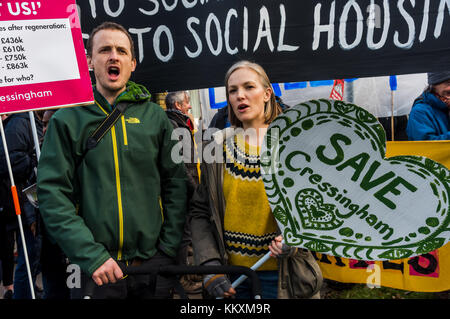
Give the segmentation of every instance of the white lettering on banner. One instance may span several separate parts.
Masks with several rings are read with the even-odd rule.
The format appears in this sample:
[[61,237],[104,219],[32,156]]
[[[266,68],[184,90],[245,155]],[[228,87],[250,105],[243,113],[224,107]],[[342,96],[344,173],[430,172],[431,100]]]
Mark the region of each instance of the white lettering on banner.
[[140,64],[143,61],[144,57],[144,51],[143,38],[142,34],[150,32],[151,28],[149,27],[145,28],[139,29],[134,28],[130,28],[128,31],[132,34],[136,34],[138,37],[138,54]]
[[367,22],[367,26],[370,28],[380,28],[381,26],[381,18],[380,20],[381,14],[381,9],[379,5],[375,4],[374,5],[374,0],[371,0],[371,4],[367,7],[367,11],[369,15]]
[[114,17],[118,17],[122,12],[125,6],[125,4],[124,0],[116,0],[114,1],[119,1],[119,7],[114,13],[111,9],[110,4],[110,0],[104,0],[104,5],[105,11],[109,16]]
[[94,19],[96,18],[96,7],[95,0],[89,0],[89,2],[91,10],[91,14]]
[[[162,61],[165,62],[169,61],[172,57],[174,53],[174,44],[173,37],[170,30],[167,26],[163,25],[160,25],[156,30],[153,39],[153,45],[155,52],[156,56]],[[169,52],[165,56],[161,53],[160,48],[160,39],[163,32],[166,36],[168,41],[169,47]]]
[[270,21],[269,14],[266,7],[264,5],[260,10],[260,21],[258,29],[257,39],[253,50],[254,53],[258,48],[262,38],[265,37],[267,38],[267,43],[271,52],[273,52],[274,48],[274,47],[271,34]]
[[248,11],[247,7],[244,7],[244,15],[243,32],[243,50],[246,51],[248,50]]
[[321,3],[317,4],[314,11],[314,39],[312,47],[313,52],[319,48],[320,40],[320,33],[324,32],[328,33],[327,49],[331,49],[334,45],[334,32],[335,10],[335,0],[331,3],[329,24],[322,25],[320,19],[321,7],[322,7]]
[[140,8],[139,9],[140,12],[146,15],[150,15],[148,16],[155,15],[157,12],[158,14],[159,7],[159,3],[155,0],[148,0],[148,1],[153,3],[154,4],[154,8],[151,10],[150,11]]
[[[289,14],[289,1],[280,1],[277,11],[266,5],[251,8],[254,13],[249,17],[248,6],[232,7],[222,13],[214,12],[201,13],[203,17],[187,16],[182,27],[187,35],[180,42],[175,35],[183,34],[183,30],[173,29],[180,21],[173,16],[167,17],[173,24],[138,26],[127,26],[131,33],[136,36],[139,48],[139,62],[144,62],[144,52],[148,58],[151,48],[158,61],[169,62],[178,50],[178,46],[184,49],[183,55],[193,60],[204,54],[215,56],[227,55],[231,56],[251,50],[252,54],[265,50],[272,52],[289,52],[298,51],[308,46],[305,34],[295,43],[289,43],[296,35],[294,26],[298,25]],[[351,0],[340,2],[334,1],[319,1],[313,6],[312,18],[311,47],[313,51],[321,49],[331,50],[335,45],[336,38],[340,49],[347,51],[364,46],[370,50],[380,50],[387,45],[406,50],[412,49],[416,43],[421,43],[426,40],[429,26],[433,31],[434,38],[438,39],[447,28],[443,25],[450,22],[450,0],[429,1],[401,0],[394,1],[384,0],[371,0],[369,4],[362,6],[363,1]],[[208,0],[148,0],[139,2],[135,10],[137,15],[152,16],[168,12],[174,15],[180,10],[188,10],[208,5]],[[98,18],[100,8],[106,16],[116,18],[125,14],[129,0],[88,0],[91,18]],[[18,14],[19,9],[25,14],[32,14],[31,5],[23,6],[11,5],[12,14]],[[162,47],[160,41],[168,41],[168,52],[161,52]],[[395,28],[390,17],[395,17]],[[431,12],[435,21],[430,20]],[[84,33],[83,38],[89,37]]]
[[189,58],[195,58],[199,56],[202,51],[202,44],[201,40],[196,31],[195,31],[192,26],[192,22],[198,25],[200,24],[200,20],[198,18],[194,17],[190,17],[187,21],[187,27],[193,36],[196,42],[197,48],[198,49],[194,52],[190,51],[186,46],[184,48],[186,53]]
[[437,40],[441,34],[443,23],[445,11],[445,7],[447,7],[447,12],[449,16],[450,14],[450,0],[441,0],[439,7],[439,11],[434,32],[434,36]]
[[182,0],[182,2],[185,8],[190,8],[194,7],[197,3],[197,0],[192,0],[194,1],[190,2],[186,0]]
[[[208,47],[213,55],[218,55],[221,53],[223,44],[222,41],[222,33],[219,20],[218,19],[213,13],[210,13],[207,19],[206,24],[205,36],[207,43]],[[214,22],[215,27],[217,35],[217,46],[215,49],[214,47],[211,40],[211,23]]]
[[423,16],[420,34],[419,37],[419,41],[422,42],[425,40],[428,27],[429,17],[429,12],[430,0],[424,0],[424,5]]
[[228,54],[233,55],[237,53],[239,51],[237,47],[236,47],[233,49],[231,49],[230,44],[230,21],[233,16],[236,18],[238,17],[237,11],[234,9],[230,9],[227,15],[225,25],[225,31],[224,35],[225,41],[225,46],[228,53]]
[[285,6],[282,4],[280,4],[281,28],[280,26],[279,40],[278,44],[277,51],[281,52],[282,51],[294,51],[298,50],[299,46],[297,46],[287,45],[283,43],[284,41],[285,28],[286,18]]
[[[398,47],[404,49],[410,49],[412,46],[414,41],[415,35],[415,28],[414,21],[410,14],[406,11],[403,5],[405,1],[406,0],[400,0],[397,5],[401,14],[404,18],[407,23],[409,31],[408,41],[402,44],[399,40],[399,32],[395,30],[394,37],[394,44]],[[415,0],[409,0],[411,3],[414,8],[415,6]]]
[[178,0],[174,0],[172,5],[170,6],[167,4],[165,0],[162,0],[163,5],[166,11],[171,11],[175,9],[178,3]]
[[[384,46],[386,42],[390,24],[390,16],[389,5],[388,0],[384,0],[384,15],[383,30],[381,38],[376,44],[374,41],[374,30],[377,25],[376,23],[369,23],[368,27],[368,31],[366,39],[367,45],[369,49],[374,50],[380,49]],[[371,4],[369,5],[370,13],[368,21],[372,21],[372,19],[378,19],[372,17],[372,14],[375,14],[376,10],[373,8],[378,8],[378,15],[381,15],[381,10],[378,5],[374,5],[374,0],[371,0]],[[380,27],[380,25],[377,26]]]
[[[358,4],[355,0],[351,0],[345,5],[340,19],[339,32],[339,43],[342,49],[347,50],[353,49],[358,46],[361,41],[363,33],[363,17],[361,9]],[[347,22],[349,13],[351,8],[353,8],[357,16],[356,21],[357,19],[356,38],[352,44],[348,44],[346,39],[347,29]]]

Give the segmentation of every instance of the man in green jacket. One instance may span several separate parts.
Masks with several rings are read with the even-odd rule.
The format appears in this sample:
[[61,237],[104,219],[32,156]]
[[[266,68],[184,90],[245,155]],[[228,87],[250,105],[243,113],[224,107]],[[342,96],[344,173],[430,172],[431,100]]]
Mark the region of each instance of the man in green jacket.
[[[84,107],[68,108],[57,111],[50,121],[42,149],[38,170],[38,198],[42,216],[50,237],[57,242],[73,264],[78,264],[84,274],[93,279],[97,285],[93,297],[104,298],[123,298],[132,296],[151,297],[149,278],[128,276],[124,278],[119,263],[130,266],[143,264],[160,265],[173,264],[180,242],[185,219],[186,195],[186,179],[183,164],[175,164],[171,158],[171,151],[175,141],[171,140],[172,127],[162,108],[150,101],[150,93],[143,87],[128,80],[136,66],[133,43],[128,31],[118,24],[107,22],[94,29],[87,45],[89,67],[94,71],[96,82],[94,90],[95,104]],[[94,148],[86,153],[86,141],[118,103],[128,105],[123,114]],[[171,282],[158,275],[156,282],[156,294],[160,297],[171,297]]]

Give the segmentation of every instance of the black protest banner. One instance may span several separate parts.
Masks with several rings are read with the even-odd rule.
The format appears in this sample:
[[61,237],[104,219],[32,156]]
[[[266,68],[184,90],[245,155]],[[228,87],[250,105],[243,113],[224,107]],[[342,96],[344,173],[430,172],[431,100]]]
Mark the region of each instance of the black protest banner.
[[153,92],[181,89],[193,89],[222,86],[225,72],[232,63],[241,59],[248,59],[261,64],[267,71],[272,82],[289,82],[415,73],[450,69],[450,0],[313,0],[309,1],[289,0],[261,0],[257,1],[229,0],[77,0],[82,29],[85,40],[94,27],[105,21],[113,21],[124,25],[134,37],[137,54],[138,66],[133,79],[146,85]]

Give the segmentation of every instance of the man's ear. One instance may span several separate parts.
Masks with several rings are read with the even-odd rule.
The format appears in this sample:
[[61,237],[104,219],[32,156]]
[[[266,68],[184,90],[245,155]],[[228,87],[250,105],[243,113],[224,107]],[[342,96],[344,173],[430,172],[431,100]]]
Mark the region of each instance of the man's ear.
[[137,62],[135,58],[132,60],[132,72],[134,72],[136,68]]
[[87,56],[88,69],[89,68],[91,70],[93,70],[92,58],[89,56]]
[[182,110],[182,106],[179,102],[175,102],[174,105],[177,110],[181,111]]

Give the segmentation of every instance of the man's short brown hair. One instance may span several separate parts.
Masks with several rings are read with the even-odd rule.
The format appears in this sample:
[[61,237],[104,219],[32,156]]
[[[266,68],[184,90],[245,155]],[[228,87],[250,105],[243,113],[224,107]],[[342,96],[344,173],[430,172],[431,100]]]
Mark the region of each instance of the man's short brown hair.
[[117,30],[123,32],[128,38],[130,42],[130,46],[132,58],[134,61],[135,57],[135,54],[134,43],[132,38],[130,34],[122,25],[112,22],[105,22],[93,29],[90,35],[86,46],[87,54],[90,57],[92,57],[93,43],[93,39],[96,33],[102,30]]

